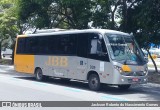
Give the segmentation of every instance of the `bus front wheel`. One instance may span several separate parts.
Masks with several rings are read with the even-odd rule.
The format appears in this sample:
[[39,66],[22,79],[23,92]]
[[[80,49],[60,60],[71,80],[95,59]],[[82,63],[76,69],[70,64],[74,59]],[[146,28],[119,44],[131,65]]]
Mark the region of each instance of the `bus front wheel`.
[[118,85],[119,89],[124,90],[125,90],[129,89],[131,85],[129,84],[127,85]]
[[96,74],[92,74],[89,76],[88,85],[89,83],[89,87],[91,90],[98,91],[100,88],[100,80],[98,75]]

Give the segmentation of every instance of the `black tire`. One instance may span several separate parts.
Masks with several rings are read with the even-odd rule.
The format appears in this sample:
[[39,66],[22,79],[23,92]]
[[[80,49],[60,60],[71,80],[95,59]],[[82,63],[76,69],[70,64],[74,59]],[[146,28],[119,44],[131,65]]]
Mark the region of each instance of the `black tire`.
[[99,76],[95,74],[91,74],[89,77],[88,84],[89,84],[89,88],[94,91],[96,91],[100,90],[101,85],[100,82]]
[[125,90],[129,89],[131,85],[129,84],[127,85],[118,85],[119,89],[124,90]]
[[35,77],[37,81],[46,81],[49,77],[48,76],[44,76],[42,71],[39,67],[38,69],[36,69],[35,73]]

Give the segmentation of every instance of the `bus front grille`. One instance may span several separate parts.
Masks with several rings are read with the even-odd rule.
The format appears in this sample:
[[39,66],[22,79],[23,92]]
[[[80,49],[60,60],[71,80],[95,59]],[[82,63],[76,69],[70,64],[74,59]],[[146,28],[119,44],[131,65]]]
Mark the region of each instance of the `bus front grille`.
[[146,75],[143,71],[139,71],[137,72],[125,72],[121,75],[128,76],[145,76]]

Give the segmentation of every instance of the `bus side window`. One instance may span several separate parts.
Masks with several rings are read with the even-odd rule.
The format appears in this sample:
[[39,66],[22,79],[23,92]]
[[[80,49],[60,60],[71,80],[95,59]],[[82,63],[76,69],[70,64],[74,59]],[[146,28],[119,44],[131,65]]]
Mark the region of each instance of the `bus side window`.
[[101,39],[101,46],[102,52],[108,54],[107,51],[106,45],[105,44],[104,39]]
[[26,49],[26,54],[32,54],[32,55],[37,53],[38,44],[37,39],[37,37],[30,37],[26,38],[26,47],[25,51]]
[[47,38],[46,40],[47,36],[46,37],[42,36],[39,36],[38,42],[38,46],[37,53],[39,54],[46,55],[46,54],[47,44],[46,46],[47,42]]
[[16,53],[19,54],[25,54],[25,38],[18,38],[17,41],[18,39],[17,44],[17,49]]
[[[98,54],[102,52],[104,52],[104,45],[103,47],[103,51],[102,48],[102,41],[98,39],[92,39],[91,42],[90,54]],[[106,52],[106,51],[105,50],[105,52]]]
[[88,54],[89,58],[97,60],[108,61],[109,61],[109,55],[108,57],[106,46],[103,38],[98,38],[101,37],[97,34],[90,34],[89,43],[89,53]]
[[75,55],[76,53],[76,44],[77,40],[76,42],[76,36],[73,34],[65,34],[67,35],[62,35],[61,38],[60,42],[59,47],[62,52],[62,54],[67,55]]
[[76,40],[77,36],[75,34],[71,34],[68,41],[67,50],[68,51],[67,54],[76,55],[77,47],[76,49],[77,42],[77,38]]
[[77,34],[78,38],[77,36],[77,56],[87,58],[88,56],[87,57],[87,53],[88,47],[87,49],[88,45],[88,34]]
[[91,45],[90,54],[97,54],[98,41],[97,39],[92,39],[91,41]]

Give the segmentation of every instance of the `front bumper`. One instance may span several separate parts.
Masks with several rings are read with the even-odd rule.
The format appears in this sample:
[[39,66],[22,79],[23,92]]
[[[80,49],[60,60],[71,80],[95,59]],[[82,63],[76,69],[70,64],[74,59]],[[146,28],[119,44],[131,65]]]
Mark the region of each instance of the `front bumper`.
[[148,80],[147,76],[122,76],[116,80],[115,83],[118,84],[145,84],[149,81]]

